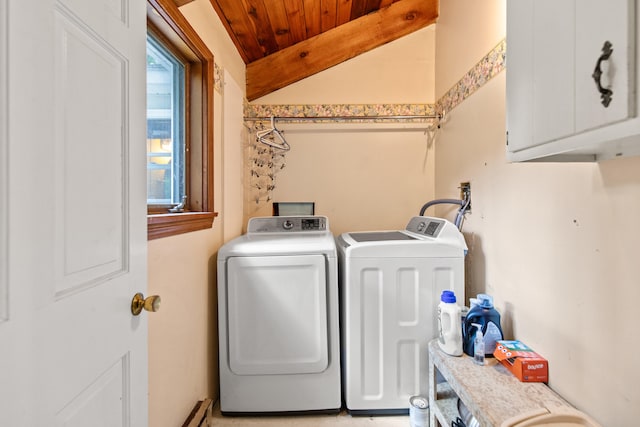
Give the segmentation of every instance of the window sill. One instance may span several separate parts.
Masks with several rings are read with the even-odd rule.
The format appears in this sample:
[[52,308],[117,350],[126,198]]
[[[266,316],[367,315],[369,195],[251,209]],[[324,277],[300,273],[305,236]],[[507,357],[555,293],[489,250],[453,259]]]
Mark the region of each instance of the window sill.
[[185,212],[181,213],[157,214],[147,216],[147,228],[148,240],[156,239],[211,228],[214,219],[218,214],[214,212]]

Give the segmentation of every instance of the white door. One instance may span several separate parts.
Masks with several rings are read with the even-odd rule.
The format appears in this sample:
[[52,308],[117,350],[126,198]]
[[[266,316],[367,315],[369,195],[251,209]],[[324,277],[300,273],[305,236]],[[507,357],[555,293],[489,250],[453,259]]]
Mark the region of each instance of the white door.
[[147,315],[133,317],[129,308],[134,293],[146,290],[145,79],[146,2],[142,0],[0,0],[0,225],[0,426],[147,426]]

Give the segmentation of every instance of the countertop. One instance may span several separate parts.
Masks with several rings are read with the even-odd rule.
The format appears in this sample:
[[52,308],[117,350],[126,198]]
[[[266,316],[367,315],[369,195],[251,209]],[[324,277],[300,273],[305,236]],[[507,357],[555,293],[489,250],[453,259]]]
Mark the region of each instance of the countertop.
[[[543,383],[535,383],[521,382],[494,358],[486,358],[484,366],[475,364],[472,358],[465,354],[459,357],[450,356],[441,351],[436,340],[429,342],[430,378],[434,386],[430,386],[430,403],[434,411],[442,417],[448,418],[444,402],[448,400],[448,405],[457,403],[456,395],[461,399],[470,411],[478,420],[481,426],[499,426],[507,419],[536,409],[554,406],[571,406],[565,400]],[[434,366],[448,383],[435,384]],[[434,404],[438,404],[439,409],[433,408]],[[450,420],[439,421],[450,424]]]

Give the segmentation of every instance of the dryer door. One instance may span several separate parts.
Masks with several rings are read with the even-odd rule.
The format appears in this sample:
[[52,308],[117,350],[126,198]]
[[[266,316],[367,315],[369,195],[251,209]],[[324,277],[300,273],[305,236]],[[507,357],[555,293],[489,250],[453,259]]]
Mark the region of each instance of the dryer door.
[[239,375],[295,374],[316,373],[324,371],[328,365],[327,311],[325,257],[321,255],[298,255],[294,256],[230,257],[227,264],[228,349],[229,365],[232,372]]

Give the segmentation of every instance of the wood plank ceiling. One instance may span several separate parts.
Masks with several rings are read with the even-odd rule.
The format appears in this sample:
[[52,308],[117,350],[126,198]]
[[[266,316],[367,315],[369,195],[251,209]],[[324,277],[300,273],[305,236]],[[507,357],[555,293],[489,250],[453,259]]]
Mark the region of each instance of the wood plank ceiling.
[[[438,16],[439,0],[209,0],[223,23],[246,65],[246,90],[248,100],[253,100],[382,45],[434,23]],[[191,0],[174,0],[178,5],[187,3]]]

